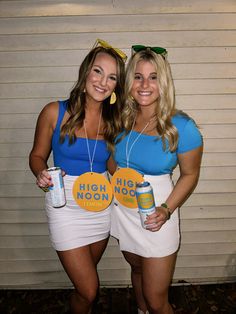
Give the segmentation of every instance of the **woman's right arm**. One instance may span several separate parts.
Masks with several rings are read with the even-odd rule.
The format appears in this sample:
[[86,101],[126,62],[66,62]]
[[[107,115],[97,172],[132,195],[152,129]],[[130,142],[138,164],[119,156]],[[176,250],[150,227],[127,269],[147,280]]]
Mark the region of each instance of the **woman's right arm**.
[[39,115],[36,126],[33,147],[30,153],[29,158],[29,164],[31,169],[33,173],[37,179],[36,181],[37,185],[41,188],[47,187],[47,186],[51,185],[51,178],[46,169],[48,168],[47,162],[51,151],[51,144],[53,132],[54,128],[55,128],[58,114],[58,102],[53,102],[46,105],[43,109]]

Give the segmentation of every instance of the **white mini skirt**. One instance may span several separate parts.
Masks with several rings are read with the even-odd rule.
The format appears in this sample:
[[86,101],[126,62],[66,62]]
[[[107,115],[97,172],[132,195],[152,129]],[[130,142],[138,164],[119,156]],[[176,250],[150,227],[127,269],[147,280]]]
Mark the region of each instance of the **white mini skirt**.
[[[111,235],[119,241],[120,250],[133,253],[143,257],[164,257],[170,255],[178,250],[180,240],[179,223],[179,216],[178,209],[175,210],[171,216],[170,220],[163,224],[160,230],[155,232],[148,231],[141,226],[140,216],[138,212],[138,208],[132,209],[123,206],[115,199],[115,203],[111,213]],[[170,175],[153,176],[145,175],[144,177],[152,186],[154,194],[156,207],[157,206],[166,201],[173,188],[173,184]]]
[[52,245],[56,251],[62,251],[81,247],[105,239],[109,236],[110,226],[110,216],[112,204],[109,207],[102,211],[96,212],[88,211],[81,208],[74,200],[72,192],[74,182],[78,176],[74,176],[64,175],[64,181],[66,198],[67,202],[65,206],[58,208],[54,208],[51,204],[51,198],[50,193],[46,193],[45,202],[46,211],[48,222],[49,234]]

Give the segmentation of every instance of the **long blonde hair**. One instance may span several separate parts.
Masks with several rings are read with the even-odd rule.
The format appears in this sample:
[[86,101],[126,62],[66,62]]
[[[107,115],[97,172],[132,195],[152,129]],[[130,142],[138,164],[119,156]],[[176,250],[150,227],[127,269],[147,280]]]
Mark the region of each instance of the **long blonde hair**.
[[133,55],[129,61],[126,71],[125,92],[125,104],[122,117],[125,129],[127,132],[131,130],[134,121],[138,111],[138,105],[133,98],[131,94],[131,89],[133,84],[137,63],[142,60],[148,61],[154,65],[156,69],[158,77],[159,92],[160,94],[155,110],[156,129],[162,140],[163,147],[166,151],[166,139],[169,144],[169,150],[172,152],[176,150],[178,142],[178,133],[176,127],[172,124],[171,119],[177,112],[175,105],[175,93],[173,81],[170,66],[167,60],[161,55],[154,52],[148,49],[137,52]]
[[100,46],[91,50],[85,58],[80,67],[78,79],[70,94],[68,102],[67,110],[69,114],[69,118],[68,119],[61,129],[60,141],[63,142],[67,134],[71,145],[76,140],[75,131],[82,127],[85,116],[85,95],[84,91],[87,77],[92,67],[97,54],[102,53],[107,53],[115,59],[117,66],[117,83],[115,88],[116,98],[116,102],[111,105],[109,97],[103,101],[102,112],[102,116],[104,123],[103,135],[109,150],[114,152],[114,140],[122,128],[121,117],[122,108],[124,101],[124,89],[125,71],[124,62],[120,56],[111,48],[105,48]]

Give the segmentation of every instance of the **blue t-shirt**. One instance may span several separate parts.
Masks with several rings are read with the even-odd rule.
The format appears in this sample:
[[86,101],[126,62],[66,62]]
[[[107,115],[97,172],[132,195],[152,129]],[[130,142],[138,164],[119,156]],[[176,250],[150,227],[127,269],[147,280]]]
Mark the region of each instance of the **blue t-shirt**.
[[[123,168],[127,167],[126,144],[130,134],[129,144],[127,148],[128,154],[130,153],[129,162],[129,167],[143,174],[154,175],[171,174],[178,163],[178,155],[192,150],[202,145],[202,137],[200,132],[193,120],[180,114],[176,114],[172,119],[172,123],[178,129],[178,143],[177,150],[173,152],[168,151],[168,141],[166,141],[166,145],[167,149],[164,151],[161,138],[157,136],[152,136],[133,131],[125,136],[120,142],[116,144],[115,159],[119,167]],[[137,136],[139,136],[138,140],[134,144],[131,150],[130,149]],[[123,133],[118,136],[122,136]]]
[[[64,142],[62,143],[59,142],[60,134],[60,129],[61,123],[65,113],[67,106],[67,101],[59,101],[59,113],[56,127],[53,134],[52,141],[52,149],[53,153],[54,165],[62,168],[68,175],[77,176],[90,171],[90,165],[87,145],[86,138],[77,138],[73,144],[69,144],[69,136],[66,135]],[[92,170],[98,173],[103,173],[107,168],[106,163],[110,156],[105,140],[98,140],[95,152]],[[90,153],[91,157],[92,157],[96,140],[90,138],[88,141]]]

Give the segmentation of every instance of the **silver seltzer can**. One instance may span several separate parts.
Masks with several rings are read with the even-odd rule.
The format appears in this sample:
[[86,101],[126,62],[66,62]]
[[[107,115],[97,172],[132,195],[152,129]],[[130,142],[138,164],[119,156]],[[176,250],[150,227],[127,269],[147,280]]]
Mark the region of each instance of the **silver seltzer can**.
[[52,206],[55,207],[61,207],[65,205],[66,203],[66,201],[65,192],[63,179],[61,169],[60,167],[52,167],[47,169],[52,179],[53,186],[51,186],[49,187],[49,191],[51,196]]
[[144,223],[146,220],[148,215],[155,213],[156,209],[155,208],[155,202],[153,192],[153,190],[149,182],[145,181],[144,182],[136,184],[136,195],[139,211],[142,227],[146,229],[146,225]]

